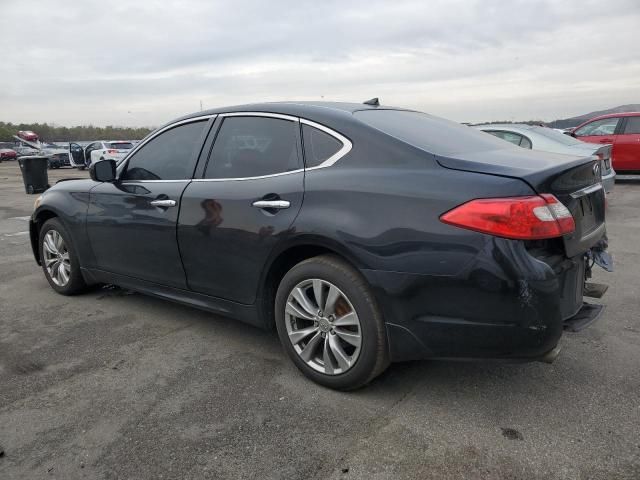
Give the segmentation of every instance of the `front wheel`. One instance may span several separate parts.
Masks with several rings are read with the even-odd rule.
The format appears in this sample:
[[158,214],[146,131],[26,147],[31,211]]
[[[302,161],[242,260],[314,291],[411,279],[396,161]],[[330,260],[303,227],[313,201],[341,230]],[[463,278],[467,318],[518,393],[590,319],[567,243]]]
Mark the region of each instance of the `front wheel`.
[[81,273],[79,261],[70,236],[63,224],[56,218],[51,218],[45,222],[40,231],[39,240],[40,259],[44,273],[51,287],[56,291],[64,295],[73,295],[85,289],[86,285]]
[[284,349],[295,364],[307,377],[327,387],[342,390],[350,390],[363,386],[385,370],[389,363],[385,330],[383,319],[370,288],[359,272],[338,257],[331,255],[323,255],[306,260],[293,267],[285,276],[281,282],[276,295],[275,309],[277,330]]

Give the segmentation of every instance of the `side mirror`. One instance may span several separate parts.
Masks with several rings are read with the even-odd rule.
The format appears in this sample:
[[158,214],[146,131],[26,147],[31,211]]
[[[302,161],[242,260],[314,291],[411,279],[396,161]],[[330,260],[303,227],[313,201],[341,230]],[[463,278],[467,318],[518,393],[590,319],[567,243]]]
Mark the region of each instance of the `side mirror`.
[[102,160],[92,164],[89,169],[90,177],[93,180],[99,182],[111,182],[115,181],[116,177],[116,164],[115,160]]

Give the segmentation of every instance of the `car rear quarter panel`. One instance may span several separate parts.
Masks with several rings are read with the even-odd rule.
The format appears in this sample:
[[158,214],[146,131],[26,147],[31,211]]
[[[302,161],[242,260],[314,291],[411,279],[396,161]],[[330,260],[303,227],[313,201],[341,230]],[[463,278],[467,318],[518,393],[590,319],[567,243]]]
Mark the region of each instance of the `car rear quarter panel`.
[[296,234],[311,233],[326,237],[338,242],[352,252],[360,268],[438,275],[451,275],[461,270],[482,244],[482,238],[476,233],[449,226],[438,221],[441,214],[471,199],[483,197],[529,195],[534,193],[526,183],[516,179],[451,170],[440,167],[431,155],[412,147],[366,142],[364,148],[356,149],[332,167],[307,171],[305,178],[305,201],[295,224]]
[[383,311],[390,335],[392,359],[397,360],[430,356],[499,357],[535,357],[554,347],[561,333],[558,280],[551,267],[528,254],[524,242],[502,239],[443,224],[439,219],[441,214],[471,199],[485,197],[530,195],[535,193],[528,184],[518,179],[447,169],[438,165],[434,157],[416,149],[370,143],[365,148],[353,152],[331,168],[308,171],[305,180],[305,201],[295,224],[296,234],[313,233],[333,240],[349,251],[355,264],[371,284]]

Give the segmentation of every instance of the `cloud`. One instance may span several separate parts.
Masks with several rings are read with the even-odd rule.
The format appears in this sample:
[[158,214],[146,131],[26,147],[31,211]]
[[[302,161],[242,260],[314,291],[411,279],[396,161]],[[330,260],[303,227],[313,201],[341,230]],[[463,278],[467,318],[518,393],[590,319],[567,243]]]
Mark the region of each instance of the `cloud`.
[[640,100],[640,57],[636,54],[640,38],[640,4],[634,0],[609,2],[606,8],[594,1],[382,1],[165,1],[149,0],[100,2],[92,0],[50,1],[5,0],[0,8],[0,39],[7,55],[0,68],[0,119],[7,121],[52,121],[59,124],[85,124],[156,125],[178,115],[199,109],[200,99],[208,107],[264,100],[315,99],[359,101],[376,95],[385,103],[410,107],[462,121],[539,118],[550,119]]

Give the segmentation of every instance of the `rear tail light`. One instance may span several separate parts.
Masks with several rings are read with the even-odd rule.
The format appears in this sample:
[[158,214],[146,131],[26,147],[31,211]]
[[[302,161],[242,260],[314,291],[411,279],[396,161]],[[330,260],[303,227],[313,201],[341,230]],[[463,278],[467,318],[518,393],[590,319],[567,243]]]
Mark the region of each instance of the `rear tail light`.
[[114,149],[110,149],[106,151],[108,152],[106,153],[113,154],[118,153],[118,150]]
[[543,194],[539,196],[477,199],[467,202],[441,215],[440,219],[443,223],[496,236],[513,239],[530,240],[559,237],[575,230],[574,220],[569,210],[554,196],[550,194]]

